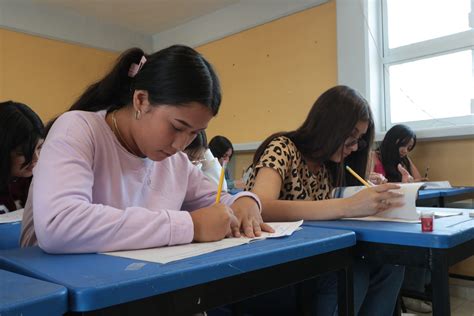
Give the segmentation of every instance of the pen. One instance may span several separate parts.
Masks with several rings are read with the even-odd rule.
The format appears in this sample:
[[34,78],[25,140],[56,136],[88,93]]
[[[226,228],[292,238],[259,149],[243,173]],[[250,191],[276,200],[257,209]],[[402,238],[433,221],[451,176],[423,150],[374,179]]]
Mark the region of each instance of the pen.
[[367,187],[371,187],[371,185],[365,180],[361,177],[353,170],[348,166],[346,164],[346,169],[358,180],[364,185]]
[[223,183],[225,175],[225,169],[227,165],[227,163],[228,162],[224,161],[222,166],[220,175],[218,189],[216,198],[216,202],[214,203],[218,204],[220,202],[220,198],[222,191]]
[[427,166],[426,169],[424,177],[426,179],[428,176],[429,166]]

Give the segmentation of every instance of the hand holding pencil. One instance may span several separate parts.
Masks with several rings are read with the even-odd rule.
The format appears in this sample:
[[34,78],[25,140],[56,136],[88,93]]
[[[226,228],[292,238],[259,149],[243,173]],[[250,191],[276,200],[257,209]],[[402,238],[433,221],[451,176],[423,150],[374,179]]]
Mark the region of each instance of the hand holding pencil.
[[190,212],[194,228],[194,233],[193,240],[197,242],[207,242],[220,240],[231,235],[235,227],[239,228],[239,224],[231,208],[224,204],[220,204],[220,200],[224,178],[225,168],[225,164],[221,171],[220,179],[215,203],[208,207],[203,208]]
[[344,217],[361,217],[373,215],[386,210],[392,207],[396,207],[404,205],[398,199],[404,194],[394,191],[392,191],[400,188],[399,184],[392,183],[388,183],[376,186],[368,182],[348,166],[346,166],[346,170],[363,184],[367,189],[362,190],[348,199],[350,200],[350,206]]

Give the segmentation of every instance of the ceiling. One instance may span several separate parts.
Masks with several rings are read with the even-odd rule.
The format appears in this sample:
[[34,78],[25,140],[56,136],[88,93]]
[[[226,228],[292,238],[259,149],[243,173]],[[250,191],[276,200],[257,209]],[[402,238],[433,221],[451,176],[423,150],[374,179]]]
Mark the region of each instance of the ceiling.
[[239,0],[21,0],[24,2],[28,2],[51,7],[67,11],[82,16],[93,17],[104,23],[120,26],[127,29],[150,35],[158,33],[190,21],[196,18],[213,12],[228,6],[239,2]]

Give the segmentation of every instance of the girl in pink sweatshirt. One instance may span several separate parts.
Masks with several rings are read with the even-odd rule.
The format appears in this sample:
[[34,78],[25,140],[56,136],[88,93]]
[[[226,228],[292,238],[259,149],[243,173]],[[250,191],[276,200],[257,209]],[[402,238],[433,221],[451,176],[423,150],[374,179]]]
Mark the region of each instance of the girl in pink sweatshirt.
[[122,54],[114,68],[101,80],[91,85],[67,112],[51,123],[34,175],[24,215],[21,239],[22,246],[38,245],[49,253],[84,253],[146,248],[189,243],[193,241],[215,241],[230,235],[239,237],[242,233],[250,237],[272,229],[262,222],[259,200],[254,194],[247,192],[233,196],[223,193],[219,204],[215,204],[217,187],[192,165],[182,151],[218,112],[221,100],[219,80],[211,65],[197,52],[191,48],[176,45],[149,55],[137,48],[131,49]]

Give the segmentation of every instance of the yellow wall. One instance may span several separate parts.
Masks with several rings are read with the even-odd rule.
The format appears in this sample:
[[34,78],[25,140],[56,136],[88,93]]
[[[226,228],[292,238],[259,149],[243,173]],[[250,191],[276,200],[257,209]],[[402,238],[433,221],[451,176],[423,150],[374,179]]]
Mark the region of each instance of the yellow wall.
[[210,137],[219,134],[226,136],[234,143],[260,141],[275,131],[295,129],[301,124],[314,101],[322,92],[337,83],[336,16],[336,7],[334,1],[274,21],[199,47],[198,49],[215,66],[220,78],[223,90],[223,103],[218,116],[211,122],[208,131]]
[[[453,186],[474,186],[474,139],[466,139],[462,140],[439,141],[427,142],[418,142],[411,156],[415,164],[422,173],[425,169],[429,165],[429,177],[431,181],[445,180],[449,180]],[[466,275],[474,276],[474,256],[452,267],[450,272]]]
[[117,53],[71,44],[16,32],[0,28],[0,100],[15,100],[26,104],[36,111],[45,122],[67,109],[86,87],[94,81],[99,79],[112,64],[118,55]]
[[474,186],[474,139],[465,139],[463,140],[431,141],[429,142],[418,142],[413,152],[410,156],[419,170],[423,173],[429,165],[429,179],[433,181],[448,180],[455,186]]

